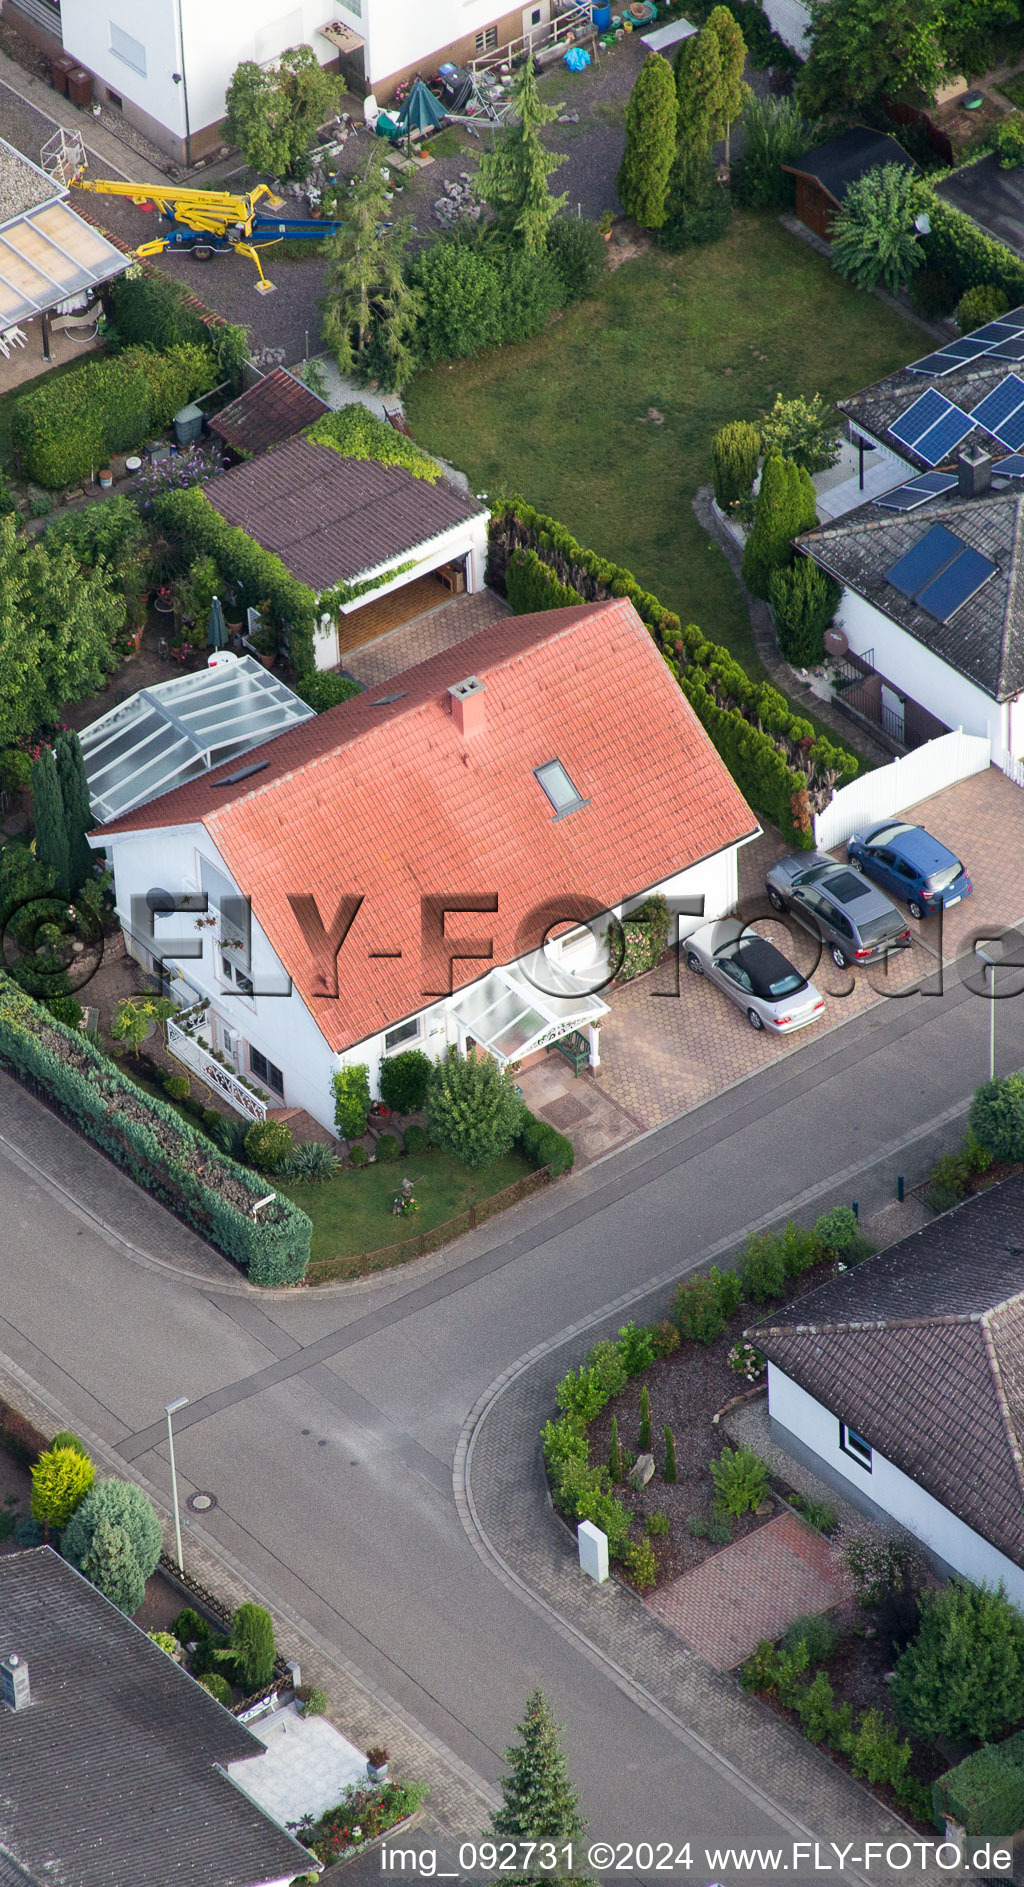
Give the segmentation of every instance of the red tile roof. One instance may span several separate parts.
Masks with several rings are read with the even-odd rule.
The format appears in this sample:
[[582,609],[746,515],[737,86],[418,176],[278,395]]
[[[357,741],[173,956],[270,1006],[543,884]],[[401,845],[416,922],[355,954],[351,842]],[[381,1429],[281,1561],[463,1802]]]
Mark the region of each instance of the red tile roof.
[[210,429],[232,447],[252,453],[259,453],[296,435],[330,410],[326,403],[308,389],[293,375],[282,367],[268,373],[238,398],[210,419]]
[[434,481],[416,477],[403,468],[349,456],[299,437],[284,441],[272,452],[237,466],[205,485],[206,496],[223,517],[280,557],[290,572],[317,593],[382,567],[486,510],[484,506],[442,477]]
[[[436,961],[425,967],[420,949],[422,898],[499,895],[496,914],[448,917],[446,936],[492,938],[494,963],[509,963],[542,941],[543,923],[523,936],[519,926],[539,906],[565,896],[589,899],[587,914],[600,912],[755,832],[758,824],[628,601],[619,600],[522,617],[506,617],[480,634],[281,736],[261,749],[262,771],[218,788],[239,766],[230,763],[102,828],[105,835],[202,822],[332,1048],[339,1051],[424,1007],[438,984]],[[337,961],[338,993],[324,996],[324,958],[311,950],[288,898],[311,893],[328,932],[345,895],[364,897]],[[448,688],[473,673],[485,683],[485,729],[464,739],[448,712]],[[558,819],[532,771],[557,756],[587,805]],[[455,983],[471,982],[487,965],[475,960],[456,966]]]

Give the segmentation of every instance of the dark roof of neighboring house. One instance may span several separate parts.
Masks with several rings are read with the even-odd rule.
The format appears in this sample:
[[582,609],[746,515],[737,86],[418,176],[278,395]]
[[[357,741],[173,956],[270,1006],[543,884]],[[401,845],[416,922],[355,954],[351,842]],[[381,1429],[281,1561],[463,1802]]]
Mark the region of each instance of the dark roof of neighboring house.
[[1011,1559],[1024,1561],[1024,1174],[979,1194],[905,1239],[770,1316],[752,1332],[753,1340],[772,1362],[947,1508]]
[[231,523],[280,557],[292,574],[317,593],[356,579],[413,552],[437,536],[486,511],[484,506],[441,476],[435,481],[416,477],[402,467],[346,456],[332,448],[295,437],[255,460],[236,466],[204,487],[211,504]]
[[[629,600],[617,599],[526,616],[505,616],[489,628],[267,743],[257,751],[261,769],[221,787],[240,771],[233,761],[99,829],[105,840],[116,834],[202,822],[332,1049],[339,1051],[424,1008],[425,957],[419,945],[423,898],[430,893],[499,893],[499,910],[483,919],[449,920],[449,932],[492,937],[494,964],[509,964],[540,943],[545,927],[537,913],[560,895],[589,900],[589,911],[602,911],[758,831],[754,817]],[[332,994],[295,904],[310,893],[325,914],[355,891],[364,898],[337,961],[337,994]],[[448,689],[472,675],[485,683],[483,729],[466,739],[451,716]],[[578,810],[557,819],[533,770],[559,758],[584,802]],[[454,967],[456,983],[475,980],[480,964],[464,959]]]
[[813,178],[840,205],[851,184],[874,168],[894,163],[913,170],[918,168],[913,159],[893,137],[866,127],[857,125],[807,152],[801,157],[781,167],[792,174]]
[[[934,501],[911,513],[895,513],[869,503],[800,537],[797,542],[814,560],[998,702],[1006,700],[1024,688],[1024,497],[1017,487],[976,497]],[[995,574],[944,624],[890,584],[884,574],[934,526],[939,524],[998,565]]]
[[[891,434],[891,428],[932,387],[968,415],[1009,375],[1020,372],[1021,363],[979,354],[973,361],[938,379],[904,368],[836,404],[839,410],[854,427],[873,437],[901,459],[923,471],[939,469]],[[959,452],[978,447],[998,458],[1008,455],[1010,449],[979,425],[961,440],[941,464],[952,463]],[[933,353],[940,343],[935,342],[929,353]]]
[[259,454],[304,430],[331,409],[286,369],[277,368],[267,374],[239,397],[210,419],[210,430],[232,448],[254,454]]
[[1024,177],[1019,166],[1003,171],[996,153],[990,152],[986,156],[955,171],[936,185],[936,193],[972,218],[983,230],[1024,256]]
[[0,1881],[14,1883],[19,1877],[1,1866],[7,1856],[38,1887],[147,1887],[173,1882],[175,1887],[241,1887],[288,1878],[311,1866],[306,1851],[219,1772],[228,1762],[264,1753],[260,1741],[49,1546],[0,1558],[0,1658],[16,1652],[28,1665],[32,1703],[18,1712],[0,1705]]

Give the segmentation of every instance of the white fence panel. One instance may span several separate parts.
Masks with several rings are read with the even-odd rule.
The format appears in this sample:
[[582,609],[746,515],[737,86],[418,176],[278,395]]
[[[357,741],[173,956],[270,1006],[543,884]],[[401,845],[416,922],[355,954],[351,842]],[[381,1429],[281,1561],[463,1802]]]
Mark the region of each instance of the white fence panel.
[[998,764],[1006,776],[1019,787],[1024,788],[1024,760],[1011,758],[1005,755]]
[[950,785],[990,766],[991,744],[987,738],[967,735],[959,729],[933,740],[881,768],[856,779],[835,794],[827,808],[813,820],[817,849],[830,850],[846,841],[860,827],[894,815]]

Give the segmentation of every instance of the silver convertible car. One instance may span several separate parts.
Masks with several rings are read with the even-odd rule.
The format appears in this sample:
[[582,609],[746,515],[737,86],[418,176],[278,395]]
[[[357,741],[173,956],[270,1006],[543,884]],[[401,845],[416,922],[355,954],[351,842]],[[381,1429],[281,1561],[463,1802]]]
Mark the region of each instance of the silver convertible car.
[[726,918],[703,925],[681,944],[687,966],[694,974],[707,976],[745,1011],[750,1026],[757,1031],[768,1029],[777,1033],[793,1032],[816,1021],[825,1009],[824,1000],[817,988],[804,977],[772,943],[738,918]]

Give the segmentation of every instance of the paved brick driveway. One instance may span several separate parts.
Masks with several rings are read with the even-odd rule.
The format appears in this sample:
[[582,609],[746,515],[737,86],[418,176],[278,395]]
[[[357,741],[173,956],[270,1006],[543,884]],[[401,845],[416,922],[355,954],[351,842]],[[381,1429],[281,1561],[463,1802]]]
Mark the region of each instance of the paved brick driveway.
[[775,1639],[796,1617],[824,1612],[850,1595],[849,1579],[835,1562],[825,1539],[788,1511],[712,1557],[646,1599],[645,1606],[715,1669],[730,1669],[742,1661],[762,1639]]
[[[533,1084],[539,1092],[527,1102],[548,1117],[564,1095],[585,1111],[584,1120],[557,1122],[575,1140],[582,1162],[700,1104],[725,1088],[798,1051],[806,1043],[920,981],[935,990],[941,937],[936,917],[919,926],[907,917],[915,936],[913,946],[890,964],[859,971],[840,971],[826,954],[815,964],[816,949],[800,926],[789,927],[771,913],[762,889],[765,869],[785,848],[779,835],[771,830],[740,852],[740,908],[818,985],[827,1001],[822,1022],[791,1037],[771,1038],[750,1028],[742,1012],[721,992],[672,963],[610,995],[611,1012],[601,1027],[601,1075],[574,1080],[572,1070],[553,1055],[542,1077],[530,1069],[523,1076],[524,1089]],[[910,808],[901,816],[926,826],[964,859],[971,873],[975,893],[945,919],[940,951],[946,968],[977,933],[992,935],[1024,915],[1024,793],[993,767]],[[587,1097],[596,1085],[603,1101]]]

